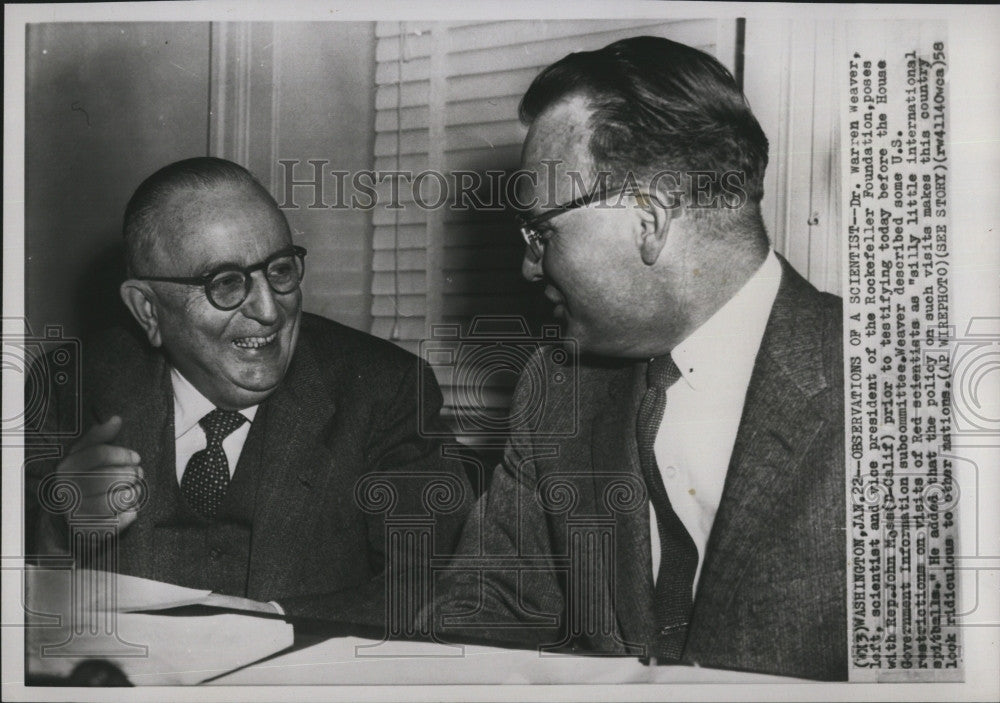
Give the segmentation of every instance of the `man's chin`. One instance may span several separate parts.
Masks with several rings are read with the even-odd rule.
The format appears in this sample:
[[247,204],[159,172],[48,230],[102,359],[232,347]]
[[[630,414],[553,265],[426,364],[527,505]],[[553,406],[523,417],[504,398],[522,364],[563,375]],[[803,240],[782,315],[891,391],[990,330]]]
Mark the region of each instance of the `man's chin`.
[[590,329],[583,329],[578,325],[571,325],[566,326],[565,333],[566,338],[575,341],[579,352],[591,355],[606,357],[617,357],[622,355],[619,340],[610,335],[597,333]]
[[257,405],[264,401],[274,393],[280,384],[279,383],[271,384],[253,383],[255,384],[242,383],[234,384],[226,393],[226,404],[232,407],[230,409],[239,410]]
[[283,380],[287,370],[287,364],[274,362],[261,367],[242,367],[227,375],[228,379],[226,394],[232,400],[238,400],[245,406],[254,405],[262,401],[275,392]]

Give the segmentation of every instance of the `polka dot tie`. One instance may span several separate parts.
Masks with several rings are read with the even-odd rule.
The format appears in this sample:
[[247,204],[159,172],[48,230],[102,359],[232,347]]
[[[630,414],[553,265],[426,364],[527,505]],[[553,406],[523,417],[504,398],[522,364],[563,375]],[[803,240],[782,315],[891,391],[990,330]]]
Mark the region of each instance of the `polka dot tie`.
[[246,418],[240,413],[216,408],[198,421],[207,436],[207,447],[192,455],[182,476],[181,485],[182,493],[191,508],[204,517],[211,519],[215,517],[225,497],[230,479],[228,463],[222,445],[222,441],[245,422]]

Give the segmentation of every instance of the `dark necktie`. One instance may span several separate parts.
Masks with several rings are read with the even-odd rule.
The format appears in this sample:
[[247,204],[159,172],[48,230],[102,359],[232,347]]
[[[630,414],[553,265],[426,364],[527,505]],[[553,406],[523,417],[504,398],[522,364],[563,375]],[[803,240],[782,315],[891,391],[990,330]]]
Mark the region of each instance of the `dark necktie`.
[[199,423],[205,432],[208,446],[192,455],[185,469],[181,482],[181,489],[185,499],[191,508],[201,515],[210,519],[214,518],[225,497],[230,479],[228,463],[222,445],[223,440],[245,422],[246,418],[238,412],[222,410],[217,408],[200,419]]
[[647,371],[647,389],[641,403],[637,425],[639,457],[648,492],[655,512],[661,551],[661,559],[654,591],[654,624],[648,654],[660,663],[678,662],[684,649],[693,605],[692,591],[698,558],[697,548],[681,521],[672,508],[655,458],[654,445],[666,405],[667,389],[680,378],[680,373],[670,354],[650,360]]

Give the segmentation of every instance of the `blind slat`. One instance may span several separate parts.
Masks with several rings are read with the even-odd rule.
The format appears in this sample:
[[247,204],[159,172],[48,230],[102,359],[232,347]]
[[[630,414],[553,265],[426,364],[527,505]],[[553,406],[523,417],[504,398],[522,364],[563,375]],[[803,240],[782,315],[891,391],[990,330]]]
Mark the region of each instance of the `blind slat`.
[[393,226],[398,222],[399,225],[405,225],[422,224],[426,223],[426,211],[414,207],[395,209],[388,209],[388,204],[380,203],[372,210],[373,224],[376,226]]
[[393,81],[385,85],[376,86],[375,103],[376,110],[394,110],[399,106],[403,107],[426,106],[429,90],[429,81],[425,80],[420,81],[397,83],[393,77]]
[[426,129],[429,123],[429,111],[426,105],[421,106],[405,107],[398,111],[394,109],[382,109],[377,111],[375,127],[376,132],[383,132],[396,131],[401,121],[403,130]]
[[429,133],[427,129],[417,129],[400,132],[397,139],[397,132],[384,132],[376,134],[375,145],[375,157],[385,156],[416,154],[423,154],[427,152],[429,143]]
[[371,314],[376,317],[392,317],[398,312],[401,316],[412,317],[417,316],[423,318],[426,314],[426,300],[424,295],[402,295],[395,298],[380,296],[373,300],[371,308]]
[[373,258],[373,271],[379,272],[386,271],[424,271],[426,264],[426,249],[405,249],[401,248],[382,251],[376,251]]
[[475,124],[494,124],[517,120],[520,95],[511,95],[498,97],[492,96],[470,100],[455,101],[447,104],[444,118],[446,126],[452,127],[460,125]]
[[398,321],[391,318],[376,318],[373,322],[372,333],[385,339],[389,339],[392,335],[394,325],[397,329],[398,339],[413,342],[412,351],[416,353],[419,340],[425,337],[426,321],[421,317],[401,317]]
[[429,164],[427,154],[412,154],[399,156],[397,164],[397,157],[391,154],[375,158],[375,170],[379,172],[384,172],[397,170],[406,171],[417,173],[427,169]]
[[400,226],[397,231],[393,226],[379,226],[375,228],[374,237],[374,247],[376,251],[383,249],[391,249],[398,245],[401,248],[417,248],[426,246],[426,226],[422,224]]
[[397,273],[391,272],[373,272],[372,291],[374,295],[390,295],[397,292],[397,281],[398,283],[398,292],[404,294],[426,294],[426,277],[424,272],[401,271]]

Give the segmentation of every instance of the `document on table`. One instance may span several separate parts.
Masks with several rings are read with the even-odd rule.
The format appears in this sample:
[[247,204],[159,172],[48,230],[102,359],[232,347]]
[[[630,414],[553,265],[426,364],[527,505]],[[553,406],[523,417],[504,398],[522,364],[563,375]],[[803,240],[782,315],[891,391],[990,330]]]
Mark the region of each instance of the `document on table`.
[[210,592],[139,578],[93,571],[62,569],[29,569],[26,574],[25,640],[28,672],[41,675],[68,676],[81,661],[98,659],[116,664],[135,685],[194,684],[233,670],[291,646],[293,639],[293,626],[277,618],[226,611],[203,615],[179,615],[160,612],[179,607],[203,604]]
[[563,654],[540,654],[534,650],[505,649],[474,645],[449,645],[427,642],[381,642],[353,637],[327,639],[310,647],[294,650],[238,670],[211,681],[211,685],[362,685],[384,683],[403,685],[607,684],[697,683],[784,684],[801,682],[792,678],[687,666],[648,666],[631,657],[578,656]]
[[201,604],[211,592],[207,590],[198,590],[138,577],[95,570],[42,568],[29,567],[26,573],[26,588],[29,602],[43,603],[50,606],[68,604],[73,601],[97,611],[109,611],[128,612],[162,610],[178,607]]

